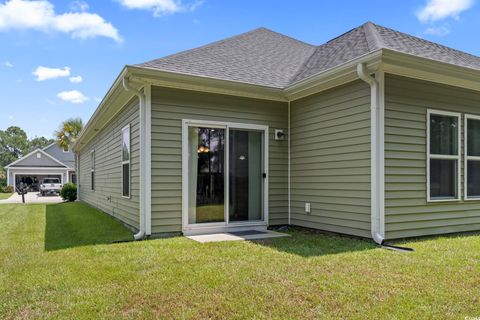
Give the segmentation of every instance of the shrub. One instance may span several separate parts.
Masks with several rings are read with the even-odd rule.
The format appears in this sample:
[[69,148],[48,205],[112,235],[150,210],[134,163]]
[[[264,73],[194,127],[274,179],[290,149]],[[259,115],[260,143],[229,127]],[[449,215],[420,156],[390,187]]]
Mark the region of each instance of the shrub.
[[0,191],[3,193],[13,193],[14,191],[14,190],[13,186],[4,186],[0,188]]
[[70,202],[75,201],[77,198],[77,187],[75,184],[71,183],[66,183],[62,188],[60,192],[60,196],[61,196],[63,200]]

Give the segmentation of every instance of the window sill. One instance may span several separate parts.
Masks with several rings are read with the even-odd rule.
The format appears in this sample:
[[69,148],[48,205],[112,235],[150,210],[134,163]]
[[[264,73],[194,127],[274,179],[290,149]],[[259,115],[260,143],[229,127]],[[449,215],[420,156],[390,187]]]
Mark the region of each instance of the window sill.
[[431,203],[444,202],[459,202],[462,200],[459,198],[441,198],[435,199],[436,198],[432,199],[427,199],[427,203]]
[[466,197],[465,196],[464,201],[480,201],[480,197]]

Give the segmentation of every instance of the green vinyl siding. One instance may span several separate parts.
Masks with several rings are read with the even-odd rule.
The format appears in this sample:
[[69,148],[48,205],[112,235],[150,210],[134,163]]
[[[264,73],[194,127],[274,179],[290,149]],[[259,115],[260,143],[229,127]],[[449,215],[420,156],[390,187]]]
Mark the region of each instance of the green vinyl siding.
[[[396,238],[478,230],[480,229],[480,201],[463,201],[463,151],[464,113],[480,115],[480,94],[474,91],[391,75],[387,75],[385,89],[385,203],[386,238]],[[461,136],[462,140],[461,149],[461,192],[462,200],[458,201],[432,203],[427,201],[427,153],[426,146],[427,140],[427,109],[442,110],[462,113],[461,122]]]
[[[139,221],[139,142],[139,114],[138,99],[134,98],[127,105],[110,123],[99,132],[95,136],[80,152],[79,157],[80,170],[78,177],[80,188],[79,199],[117,218],[123,222],[133,227],[138,229]],[[131,124],[131,195],[130,199],[122,197],[122,186],[121,179],[122,175],[121,140],[122,136],[121,131],[127,124]],[[95,190],[91,190],[91,181],[90,177],[91,167],[91,159],[90,154],[93,149],[95,153]]]
[[[291,103],[291,224],[335,232],[370,237],[370,189],[370,87],[363,82],[357,81]],[[311,213],[305,213],[305,206],[307,202],[311,203]]]
[[274,141],[274,129],[287,129],[287,104],[283,103],[190,91],[172,89],[153,86],[152,91],[152,233],[169,232],[177,232],[182,230],[182,119],[205,120],[268,125],[270,141],[269,148],[269,209],[270,225],[284,224],[288,222],[288,193],[287,178],[288,170],[287,141]]

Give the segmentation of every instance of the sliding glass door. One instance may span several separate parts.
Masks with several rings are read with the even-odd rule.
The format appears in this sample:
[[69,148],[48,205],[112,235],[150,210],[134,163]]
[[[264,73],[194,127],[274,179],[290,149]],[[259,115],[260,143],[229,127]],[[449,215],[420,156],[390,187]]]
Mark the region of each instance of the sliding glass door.
[[185,129],[184,148],[187,152],[187,157],[183,159],[186,166],[186,193],[187,201],[185,203],[188,216],[188,225],[212,224],[217,225],[241,224],[247,222],[261,222],[265,220],[265,182],[266,178],[265,145],[266,128],[259,126],[252,126],[255,128],[245,128],[227,124],[203,124],[187,123]]

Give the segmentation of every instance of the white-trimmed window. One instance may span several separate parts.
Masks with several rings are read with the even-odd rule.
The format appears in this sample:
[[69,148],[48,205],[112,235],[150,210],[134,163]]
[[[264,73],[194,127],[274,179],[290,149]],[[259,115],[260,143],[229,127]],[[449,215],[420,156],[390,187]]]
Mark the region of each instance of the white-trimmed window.
[[91,189],[92,191],[95,190],[95,152],[96,151],[92,150],[90,155],[91,157]]
[[121,158],[122,168],[122,196],[128,198],[130,197],[130,173],[131,169],[130,162],[131,157],[130,142],[130,125],[128,125],[122,129],[122,154]]
[[465,200],[480,199],[480,116],[468,115],[466,113],[465,118],[464,154],[464,192]]
[[427,197],[428,201],[448,201],[460,199],[460,135],[461,115],[458,113],[434,110],[428,110],[427,115]]

